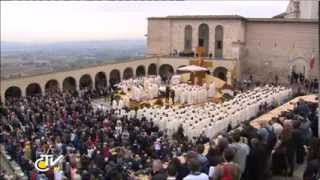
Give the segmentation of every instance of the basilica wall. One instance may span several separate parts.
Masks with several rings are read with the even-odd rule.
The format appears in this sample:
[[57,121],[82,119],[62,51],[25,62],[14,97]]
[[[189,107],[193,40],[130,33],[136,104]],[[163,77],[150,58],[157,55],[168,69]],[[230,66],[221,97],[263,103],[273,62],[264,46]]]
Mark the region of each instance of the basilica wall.
[[[267,82],[273,80],[277,74],[282,82],[287,82],[288,77],[291,73],[293,67],[299,66],[303,65],[302,70],[307,78],[313,78],[318,77],[319,71],[318,56],[319,58],[318,35],[318,27],[316,21],[309,21],[305,22],[299,21],[294,22],[294,21],[285,22],[277,21],[268,22],[248,21],[246,25],[246,42],[245,49],[247,55],[240,60],[241,72],[242,78],[247,78],[251,73],[256,79]],[[310,60],[313,55],[315,56],[315,62],[314,67],[310,70]]]
[[202,24],[207,24],[209,27],[209,53],[213,53],[212,54],[214,58],[215,44],[215,28],[220,24],[223,28],[223,59],[231,59],[235,58],[232,52],[232,43],[236,41],[244,41],[244,27],[241,20],[218,20],[214,19],[194,20],[190,20],[172,20],[172,49],[176,49],[178,52],[182,52],[184,49],[184,30],[185,26],[190,25],[192,26],[192,48],[194,52],[196,47],[198,47],[198,43],[199,35],[198,37],[199,27]]
[[245,39],[245,25],[244,20],[240,18],[236,19],[225,19],[203,18],[199,19],[193,18],[149,18],[148,25],[147,55],[157,54],[168,55],[176,51],[178,53],[184,51],[185,39],[185,27],[189,24],[192,28],[192,50],[195,51],[195,48],[198,47],[199,35],[199,27],[202,23],[208,25],[209,29],[209,37],[208,48],[210,54],[211,52],[214,58],[215,51],[215,28],[220,24],[223,28],[223,59],[234,59],[235,57],[232,51],[232,43],[238,41],[243,42]]
[[171,35],[170,30],[170,20],[166,19],[148,19],[148,25],[147,44],[147,50],[146,52],[147,56],[164,55],[169,55],[170,53],[170,39]]

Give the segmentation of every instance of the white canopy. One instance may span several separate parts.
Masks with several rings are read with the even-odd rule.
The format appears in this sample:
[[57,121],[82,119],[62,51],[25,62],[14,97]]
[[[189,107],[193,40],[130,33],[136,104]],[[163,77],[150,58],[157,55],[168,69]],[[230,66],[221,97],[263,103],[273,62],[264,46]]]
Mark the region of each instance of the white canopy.
[[207,70],[209,69],[200,66],[194,65],[189,65],[187,66],[183,66],[185,67],[178,68],[178,71],[193,72],[209,71]]

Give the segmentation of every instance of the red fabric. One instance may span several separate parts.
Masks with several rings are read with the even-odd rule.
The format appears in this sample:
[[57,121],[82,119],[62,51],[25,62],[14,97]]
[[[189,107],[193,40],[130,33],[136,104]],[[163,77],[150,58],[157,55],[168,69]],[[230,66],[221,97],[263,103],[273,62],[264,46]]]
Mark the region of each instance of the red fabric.
[[108,159],[111,155],[111,154],[107,145],[105,145],[103,149],[103,154],[104,158],[108,157]]
[[315,61],[315,57],[313,55],[310,60],[310,69],[313,69]]
[[223,167],[223,178],[222,176],[221,180],[233,180],[233,179],[229,171],[229,169],[225,164]]
[[54,180],[54,173],[53,168],[50,168],[48,172],[47,173],[48,180]]
[[37,175],[35,171],[32,171],[31,176],[30,180],[31,179],[32,180],[36,180],[36,177]]

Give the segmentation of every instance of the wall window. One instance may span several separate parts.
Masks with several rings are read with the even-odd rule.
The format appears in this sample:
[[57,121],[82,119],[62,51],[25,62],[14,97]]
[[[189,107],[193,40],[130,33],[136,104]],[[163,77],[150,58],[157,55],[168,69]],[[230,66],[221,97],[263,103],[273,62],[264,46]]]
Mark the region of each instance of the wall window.
[[223,37],[224,35],[223,30],[224,32],[223,27],[224,26],[218,25],[215,29],[215,57],[218,58],[222,58],[223,56]]
[[204,49],[204,56],[208,56],[209,46],[209,26],[206,24],[204,23],[200,25],[198,29],[198,46],[203,47]]
[[184,50],[185,52],[189,52],[192,51],[192,27],[191,25],[187,25],[186,27],[185,25],[184,34]]

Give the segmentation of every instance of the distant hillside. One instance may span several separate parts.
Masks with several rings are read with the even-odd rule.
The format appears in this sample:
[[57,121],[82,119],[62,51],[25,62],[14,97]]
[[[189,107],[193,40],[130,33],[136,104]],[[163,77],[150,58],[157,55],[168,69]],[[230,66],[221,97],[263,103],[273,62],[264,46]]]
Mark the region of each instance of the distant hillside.
[[31,51],[40,50],[44,51],[47,50],[51,50],[76,49],[97,49],[112,48],[112,49],[116,48],[120,48],[120,49],[124,48],[141,47],[145,47],[145,40],[143,39],[133,39],[128,40],[117,40],[95,41],[70,41],[66,42],[44,43],[30,43],[16,42],[12,42],[2,41],[1,44],[1,51],[21,51],[19,50],[27,51]]
[[98,41],[89,41],[67,42],[33,44],[29,43],[5,42],[1,42],[1,76],[6,77],[17,76],[29,74],[36,74],[40,72],[56,71],[57,70],[82,67],[89,65],[98,64],[109,62],[119,61],[124,59],[139,58],[143,57],[145,52],[145,39],[137,39],[135,40],[120,40]]

